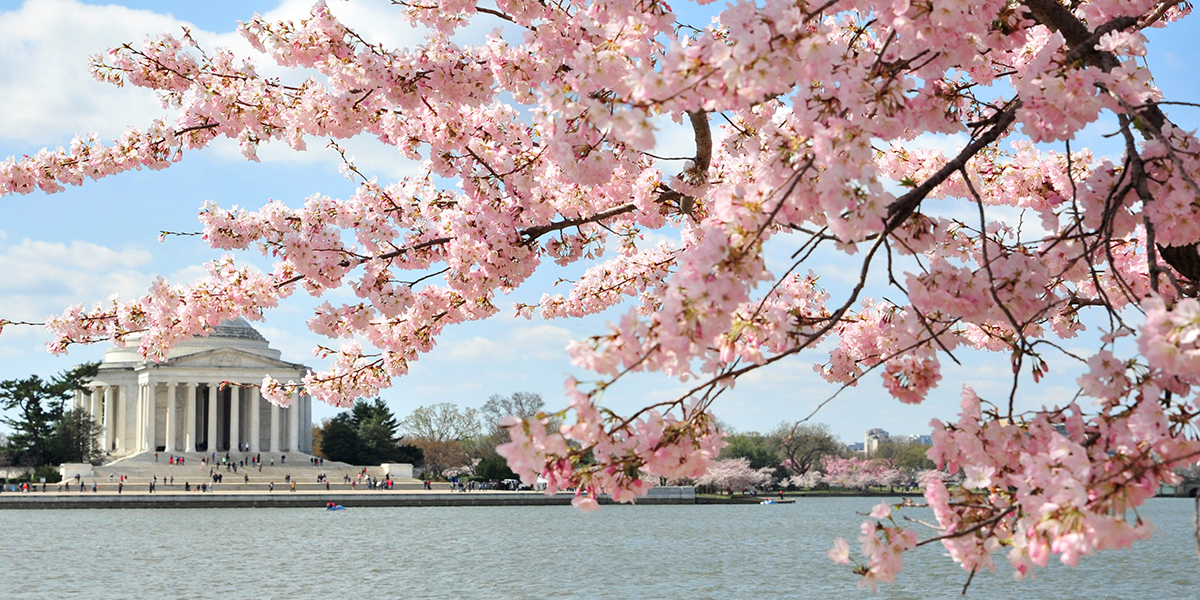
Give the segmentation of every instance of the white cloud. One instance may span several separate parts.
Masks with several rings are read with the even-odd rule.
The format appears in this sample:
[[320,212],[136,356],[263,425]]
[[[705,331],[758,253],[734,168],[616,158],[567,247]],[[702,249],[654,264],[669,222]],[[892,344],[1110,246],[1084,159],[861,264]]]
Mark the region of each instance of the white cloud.
[[454,343],[446,354],[448,358],[456,360],[475,360],[493,355],[500,350],[500,344],[496,342],[480,336],[477,336],[461,342]]
[[467,361],[486,360],[490,362],[501,361],[527,361],[531,360],[544,361],[560,360],[565,362],[567,357],[564,349],[568,341],[574,337],[569,329],[549,324],[512,327],[505,333],[488,338],[477,336],[452,344],[442,356],[453,361]]
[[104,139],[114,138],[129,125],[145,126],[152,117],[165,114],[153,92],[138,88],[121,89],[95,81],[88,73],[89,57],[126,42],[141,40],[146,34],[179,28],[180,22],[168,16],[116,6],[92,6],[69,0],[29,0],[16,10],[0,13],[0,98],[4,98],[4,110],[0,112],[0,135],[6,138],[53,146],[66,145],[76,133],[96,132]]
[[[20,8],[0,13],[0,98],[4,98],[4,111],[0,111],[0,137],[37,146],[65,147],[76,134],[97,133],[102,141],[114,139],[130,126],[144,128],[152,119],[169,115],[152,91],[134,86],[119,88],[95,81],[88,72],[90,57],[126,43],[139,44],[144,38],[164,32],[178,35],[184,25],[205,49],[228,48],[240,57],[249,57],[264,76],[280,76],[287,80],[315,74],[282,69],[257,52],[234,30],[236,23],[230,20],[227,32],[204,31],[166,14],[111,5],[104,6],[86,5],[73,0],[27,0]],[[381,0],[367,2],[338,4],[330,8],[339,19],[367,39],[393,48],[419,43],[421,34],[405,22],[401,9]],[[390,180],[418,172],[416,164],[401,157],[396,150],[365,137],[342,142],[364,172]],[[294,152],[280,141],[262,146],[259,160],[273,162],[337,164],[337,154],[324,150],[325,140],[309,139],[310,152]],[[298,20],[308,16],[313,4],[312,0],[288,0],[263,16],[269,20]],[[244,160],[236,144],[228,140],[215,144],[216,155],[234,160]]]
[[962,133],[948,134],[937,134],[927,133],[918,136],[910,141],[900,143],[900,145],[910,150],[923,149],[940,151],[947,156],[954,156],[964,148],[969,141],[968,137]]
[[198,281],[206,277],[208,272],[203,265],[192,265],[180,269],[165,278],[173,285],[187,284]]
[[100,297],[115,292],[125,299],[145,293],[151,278],[139,269],[151,263],[152,255],[142,248],[131,246],[118,250],[87,242],[73,241],[69,244],[24,239],[20,243],[0,249],[0,271],[6,275],[0,279],[0,298],[6,319],[38,320],[45,316],[50,307],[58,308],[73,304],[92,304]]
[[329,347],[331,341],[325,338],[321,338],[306,329],[300,328],[294,330],[284,329],[266,325],[262,322],[251,322],[252,326],[269,341],[270,347],[281,351],[282,359],[307,365],[314,368],[323,367],[323,363],[314,357],[313,351],[319,343]]
[[[340,2],[330,3],[329,10],[336,16],[338,20],[370,42],[382,44],[389,48],[398,48],[412,45],[420,41],[422,34],[420,30],[411,26],[406,19],[403,8],[395,5],[388,0],[367,0],[352,2]],[[314,4],[314,0],[284,0],[279,7],[262,15],[269,20],[297,19],[307,18]]]
[[509,337],[509,352],[513,352],[524,359],[532,358],[544,360],[561,359],[566,358],[565,347],[573,336],[569,330],[563,327],[546,324],[526,327],[519,327],[513,330]]

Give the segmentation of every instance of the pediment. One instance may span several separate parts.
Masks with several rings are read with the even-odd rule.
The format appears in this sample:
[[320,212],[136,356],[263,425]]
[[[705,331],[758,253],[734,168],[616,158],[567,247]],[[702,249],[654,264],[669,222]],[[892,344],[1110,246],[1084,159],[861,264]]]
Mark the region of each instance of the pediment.
[[189,367],[247,369],[305,369],[303,365],[289,362],[234,348],[221,348],[209,350],[172,358],[158,365],[159,368],[175,368]]

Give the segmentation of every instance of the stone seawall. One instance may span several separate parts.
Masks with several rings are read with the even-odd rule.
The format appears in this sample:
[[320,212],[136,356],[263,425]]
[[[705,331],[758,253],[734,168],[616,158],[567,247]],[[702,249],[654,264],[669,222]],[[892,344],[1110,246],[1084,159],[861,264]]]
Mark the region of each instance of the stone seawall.
[[[58,493],[0,493],[0,509],[163,508],[252,508],[287,507],[320,508],[330,501],[348,507],[438,507],[461,506],[536,506],[569,505],[574,497],[574,493],[561,493],[550,496],[535,492],[477,492],[455,493],[433,492],[393,492],[371,491],[356,492],[294,493],[283,490],[270,493],[130,493],[126,494]],[[647,505],[664,504],[696,504],[694,489],[689,487],[658,487],[645,497],[638,499],[637,504]],[[600,497],[600,504],[614,504],[608,497]]]

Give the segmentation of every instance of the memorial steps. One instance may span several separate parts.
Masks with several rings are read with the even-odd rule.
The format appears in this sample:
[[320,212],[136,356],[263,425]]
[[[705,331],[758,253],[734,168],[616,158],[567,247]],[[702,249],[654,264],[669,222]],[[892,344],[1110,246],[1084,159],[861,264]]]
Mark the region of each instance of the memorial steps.
[[[361,484],[351,485],[344,483],[343,475],[348,475],[355,482],[365,467],[327,460],[321,465],[309,464],[310,455],[297,453],[259,453],[263,463],[261,470],[256,466],[238,467],[236,472],[220,463],[225,454],[218,454],[216,461],[208,464],[201,461],[208,455],[200,453],[177,453],[169,455],[160,451],[157,463],[153,453],[144,452],[91,468],[91,474],[82,474],[81,480],[90,491],[92,483],[96,482],[99,492],[117,492],[119,477],[126,476],[125,490],[134,493],[146,493],[150,482],[157,480],[156,493],[183,493],[185,482],[192,485],[212,482],[211,472],[223,475],[223,481],[214,485],[217,492],[262,492],[267,490],[269,483],[274,482],[276,493],[287,493],[291,490],[287,476],[296,482],[296,492],[327,492],[325,483],[316,481],[319,474],[325,474],[329,482],[329,491],[345,492],[367,490],[366,486]],[[415,479],[394,477],[394,491],[423,491],[423,483]],[[381,466],[365,466],[367,475],[383,481],[387,475]],[[230,460],[234,462],[252,457],[250,453],[230,453]],[[184,457],[184,464],[169,464],[170,457]],[[78,493],[74,477],[68,477],[72,484],[72,493]],[[47,491],[56,491],[59,484],[47,484]],[[163,484],[174,476],[175,485]],[[244,482],[247,474],[251,482]],[[448,483],[439,486],[448,489]],[[286,454],[287,464],[282,460]]]

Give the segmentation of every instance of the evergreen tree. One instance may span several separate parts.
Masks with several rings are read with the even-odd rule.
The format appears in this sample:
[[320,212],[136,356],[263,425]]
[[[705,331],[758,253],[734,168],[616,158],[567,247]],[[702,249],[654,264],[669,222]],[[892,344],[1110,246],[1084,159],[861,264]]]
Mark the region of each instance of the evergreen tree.
[[419,463],[423,457],[420,449],[410,445],[404,445],[398,433],[399,425],[394,415],[382,399],[376,398],[372,401],[359,400],[350,409],[326,420],[321,429],[321,440],[320,455],[328,459],[352,464],[367,465],[395,462]]
[[85,410],[75,409],[64,412],[57,421],[51,438],[49,464],[54,465],[68,462],[91,463],[99,461],[102,455],[99,440],[102,428]]
[[[36,375],[23,379],[0,381],[0,408],[16,412],[0,420],[13,430],[5,450],[13,464],[37,466],[64,462],[64,458],[85,457],[88,462],[98,457],[98,452],[78,453],[70,450],[96,441],[94,435],[98,427],[87,414],[79,410],[83,417],[71,416],[71,423],[62,423],[68,413],[65,409],[66,400],[98,371],[98,363],[86,363],[64,372],[47,381]],[[88,435],[87,439],[80,439],[79,435]],[[91,422],[90,426],[81,421]]]
[[357,432],[351,423],[350,413],[344,412],[324,421],[322,429],[322,444],[320,450],[320,455],[327,459],[353,464],[360,464],[358,457],[358,437]]

